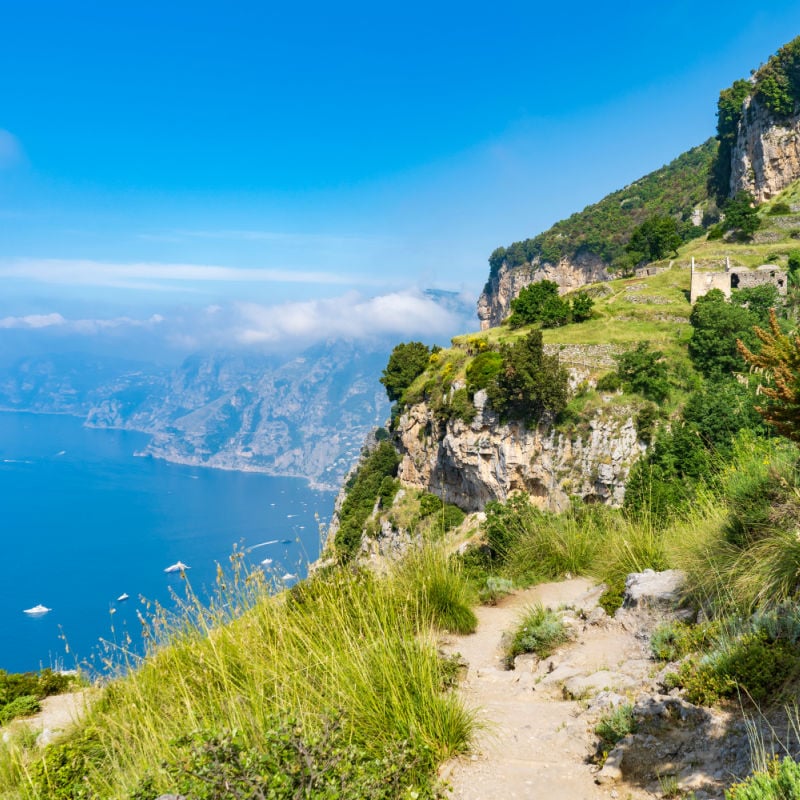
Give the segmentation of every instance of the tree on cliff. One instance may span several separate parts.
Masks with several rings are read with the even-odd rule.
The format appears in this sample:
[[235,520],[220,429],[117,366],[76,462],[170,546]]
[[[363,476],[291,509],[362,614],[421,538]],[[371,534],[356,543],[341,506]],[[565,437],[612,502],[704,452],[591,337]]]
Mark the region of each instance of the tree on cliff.
[[755,408],[769,424],[774,426],[779,433],[796,442],[800,442],[800,336],[786,334],[781,331],[774,308],[770,313],[768,332],[756,326],[755,333],[762,344],[761,352],[755,355],[741,339],[738,343],[739,351],[748,364],[763,371],[769,379],[769,385],[761,386],[761,393],[767,401]]
[[379,381],[385,386],[389,401],[396,402],[400,400],[406,388],[425,370],[428,365],[431,352],[428,347],[420,342],[399,343],[393,350],[386,366]]
[[558,357],[545,355],[541,331],[536,330],[510,345],[501,345],[502,366],[494,381],[487,388],[487,394],[492,406],[504,420],[513,419],[535,424],[546,411],[556,416],[565,408],[568,398],[568,376],[566,371],[559,363]]

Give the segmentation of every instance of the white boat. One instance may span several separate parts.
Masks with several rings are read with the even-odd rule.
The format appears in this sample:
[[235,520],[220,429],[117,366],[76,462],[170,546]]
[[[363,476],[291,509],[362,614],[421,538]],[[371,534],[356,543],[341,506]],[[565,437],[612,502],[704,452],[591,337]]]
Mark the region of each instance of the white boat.
[[31,608],[24,610],[24,613],[32,617],[39,617],[48,613],[53,610],[41,604],[39,604]]
[[164,573],[169,573],[182,572],[191,568],[180,560],[172,565],[171,565],[164,569]]
[[122,593],[117,599],[117,601],[122,602],[123,602],[129,599],[129,595],[126,593]]
[[288,573],[288,572],[283,575],[281,579],[285,582],[287,581],[294,580],[297,578],[297,574]]
[[260,563],[265,566],[269,566],[273,563],[273,559],[268,558],[264,558]]

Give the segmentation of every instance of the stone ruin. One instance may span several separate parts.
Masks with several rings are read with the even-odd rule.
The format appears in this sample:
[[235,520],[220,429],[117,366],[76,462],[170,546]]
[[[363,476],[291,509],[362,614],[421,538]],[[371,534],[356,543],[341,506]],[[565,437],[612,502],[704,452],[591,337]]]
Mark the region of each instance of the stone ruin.
[[733,289],[751,288],[767,284],[774,285],[780,295],[785,296],[787,292],[787,270],[775,265],[766,264],[753,269],[745,267],[731,267],[730,260],[726,258],[725,267],[721,270],[710,270],[697,268],[693,257],[691,271],[691,279],[690,300],[693,305],[699,297],[703,296],[713,289],[720,289],[728,300]]

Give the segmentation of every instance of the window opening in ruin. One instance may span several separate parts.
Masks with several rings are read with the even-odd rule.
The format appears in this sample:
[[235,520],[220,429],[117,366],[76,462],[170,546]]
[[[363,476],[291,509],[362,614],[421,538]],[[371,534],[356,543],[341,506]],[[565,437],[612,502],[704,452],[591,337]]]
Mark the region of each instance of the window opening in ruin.
[[731,277],[731,289],[735,289],[739,287],[740,279],[738,274],[732,272]]

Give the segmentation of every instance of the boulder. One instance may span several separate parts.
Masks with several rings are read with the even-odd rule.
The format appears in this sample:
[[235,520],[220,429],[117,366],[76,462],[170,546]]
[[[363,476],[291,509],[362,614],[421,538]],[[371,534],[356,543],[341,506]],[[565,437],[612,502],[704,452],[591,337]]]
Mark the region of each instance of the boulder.
[[675,608],[681,599],[681,591],[685,583],[685,574],[679,570],[670,570],[656,572],[650,568],[641,573],[632,573],[627,576],[623,598],[623,609],[650,609],[671,610]]

